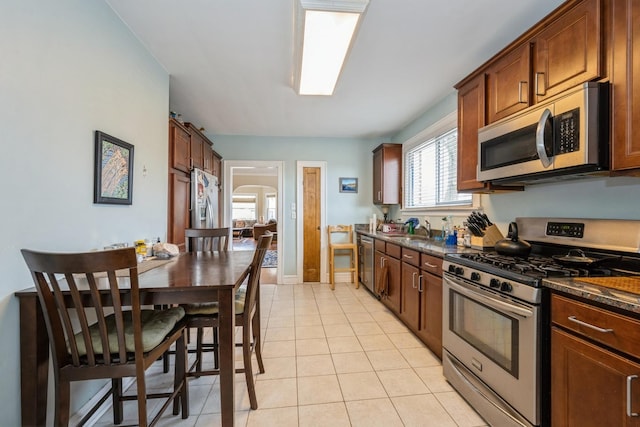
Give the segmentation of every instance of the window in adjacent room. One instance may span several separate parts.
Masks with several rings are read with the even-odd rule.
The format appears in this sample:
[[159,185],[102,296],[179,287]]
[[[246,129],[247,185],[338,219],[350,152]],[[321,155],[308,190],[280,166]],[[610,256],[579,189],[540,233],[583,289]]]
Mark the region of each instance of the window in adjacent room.
[[441,208],[467,206],[472,204],[472,194],[457,193],[457,128],[453,125],[447,129],[439,129],[438,133],[434,136],[416,141],[411,147],[405,151],[404,158],[405,166],[404,171],[405,187],[404,208]]
[[257,196],[254,194],[234,194],[232,198],[232,219],[255,220],[256,218],[256,204]]
[[275,220],[277,219],[276,214],[276,204],[277,200],[276,197],[276,193],[267,193],[265,196],[265,201],[267,217],[267,220]]

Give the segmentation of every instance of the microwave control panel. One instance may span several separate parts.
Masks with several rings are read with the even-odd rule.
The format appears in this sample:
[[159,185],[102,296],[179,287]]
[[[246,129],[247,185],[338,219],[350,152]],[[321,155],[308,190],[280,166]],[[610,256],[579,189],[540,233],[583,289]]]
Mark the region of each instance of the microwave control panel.
[[580,150],[580,145],[579,118],[580,109],[578,108],[558,115],[554,118],[555,148],[555,154],[571,153]]

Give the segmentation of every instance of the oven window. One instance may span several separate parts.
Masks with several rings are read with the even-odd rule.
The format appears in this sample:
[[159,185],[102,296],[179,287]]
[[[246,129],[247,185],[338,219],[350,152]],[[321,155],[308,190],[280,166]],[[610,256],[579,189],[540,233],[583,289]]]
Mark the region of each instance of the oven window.
[[508,372],[514,377],[518,379],[518,321],[492,308],[451,290],[450,295],[450,310],[449,329],[465,341]]

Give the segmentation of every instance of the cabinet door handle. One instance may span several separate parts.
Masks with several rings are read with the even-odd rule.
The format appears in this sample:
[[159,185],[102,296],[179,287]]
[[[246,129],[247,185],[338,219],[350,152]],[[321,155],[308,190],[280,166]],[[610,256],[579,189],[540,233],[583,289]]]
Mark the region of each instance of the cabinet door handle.
[[424,262],[424,265],[429,268],[437,268],[437,265],[429,263],[430,262]]
[[377,200],[380,201],[381,201],[381,191],[378,191],[377,196]]
[[636,375],[629,375],[626,379],[627,392],[626,407],[627,416],[632,417],[638,417],[639,415],[638,413],[632,412],[632,381],[639,377]]
[[413,256],[412,255],[404,254],[403,253],[403,258],[412,259],[413,259]]
[[421,275],[420,274],[419,279],[418,291],[421,293],[423,292],[423,276]]
[[544,96],[546,93],[546,89],[544,83],[544,79],[543,79],[541,84],[540,79],[540,77],[544,78],[544,73],[540,72],[536,72],[535,75],[535,89],[536,95],[540,96]]
[[518,85],[518,103],[527,103],[527,100],[524,98],[523,93],[523,87],[528,83],[525,81],[520,81]]
[[580,320],[575,317],[577,316],[569,316],[568,319],[570,321],[594,330],[603,333],[612,333],[614,330],[610,328],[602,328],[591,324]]
[[414,272],[412,274],[412,286],[413,288],[417,288],[415,281],[417,274],[418,273]]

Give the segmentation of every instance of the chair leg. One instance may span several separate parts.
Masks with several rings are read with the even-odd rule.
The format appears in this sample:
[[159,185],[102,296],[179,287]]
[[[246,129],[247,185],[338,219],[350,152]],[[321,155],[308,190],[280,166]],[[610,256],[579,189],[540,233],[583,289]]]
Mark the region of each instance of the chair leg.
[[[181,388],[181,390],[174,400],[173,410],[173,414],[177,415],[180,409],[182,413],[182,419],[186,419],[189,415],[189,402],[188,381],[186,375],[187,369],[187,344],[185,338],[186,330],[176,342],[176,352],[174,378],[174,391]],[[181,408],[177,407],[180,402]]]
[[265,371],[261,353],[261,339],[260,320],[260,316],[259,312],[256,312],[253,317],[252,322],[253,345],[257,360],[259,368],[259,373],[264,373]]
[[54,425],[57,427],[68,426],[70,415],[70,382],[59,380],[56,388],[55,399],[55,418]]
[[333,249],[329,248],[329,256],[330,272],[329,274],[330,286],[332,290],[335,290],[334,275],[334,257],[335,255]]
[[246,324],[242,327],[243,331],[243,344],[242,342],[243,355],[244,369],[248,392],[250,400],[250,405],[251,409],[257,409],[258,407],[253,376],[251,360],[250,325]]
[[359,281],[358,269],[359,265],[358,260],[358,254],[357,249],[353,249],[353,258],[354,262],[353,267],[354,269],[353,274],[354,278],[355,288],[358,289],[360,284]]
[[144,368],[141,366],[136,366],[136,375],[138,416],[138,422],[140,427],[146,427],[148,422],[147,419],[147,397],[146,382]]
[[124,411],[122,396],[123,394],[122,379],[115,378],[117,379],[112,379],[112,404],[113,416],[114,424],[121,424],[123,420],[123,409]]
[[[196,351],[196,372],[201,372],[202,370],[203,343],[203,337],[204,331],[202,327],[197,328]],[[195,378],[199,377],[197,374]]]
[[214,365],[214,369],[219,369],[219,354],[218,350],[219,346],[218,335],[218,328],[213,328],[213,343]]

